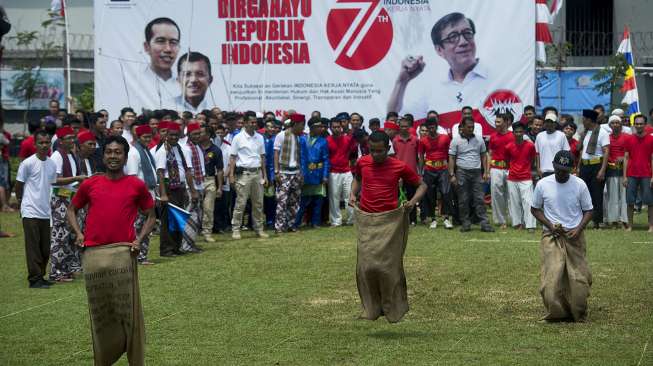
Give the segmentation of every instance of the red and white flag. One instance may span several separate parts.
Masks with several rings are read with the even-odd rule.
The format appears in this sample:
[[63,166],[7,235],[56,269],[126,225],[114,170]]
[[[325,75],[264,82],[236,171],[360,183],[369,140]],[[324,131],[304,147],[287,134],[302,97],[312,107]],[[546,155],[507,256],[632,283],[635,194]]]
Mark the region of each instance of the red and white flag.
[[549,11],[546,0],[536,0],[536,30],[535,34],[536,42],[536,60],[545,63],[546,61],[546,57],[545,44],[552,44],[552,37],[548,26],[551,20],[551,14]]
[[550,18],[550,22],[552,25],[555,18],[561,10],[563,5],[563,0],[553,0],[553,1],[550,8],[550,14],[551,14]]
[[54,16],[66,17],[65,16],[65,5],[64,0],[51,0],[51,4],[50,13]]

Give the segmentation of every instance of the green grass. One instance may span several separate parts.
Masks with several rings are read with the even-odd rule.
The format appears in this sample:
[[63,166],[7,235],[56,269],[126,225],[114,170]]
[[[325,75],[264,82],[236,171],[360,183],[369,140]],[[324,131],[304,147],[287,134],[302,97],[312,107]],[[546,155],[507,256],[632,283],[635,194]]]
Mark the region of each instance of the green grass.
[[[373,322],[357,319],[360,309],[355,280],[356,248],[354,228],[322,229],[259,240],[244,232],[244,239],[236,242],[222,236],[202,254],[171,259],[159,259],[157,239],[151,249],[156,265],[139,270],[147,333],[146,361],[148,365],[570,365],[653,365],[653,237],[640,227],[633,233],[609,230],[587,232],[588,256],[594,279],[590,304],[589,322],[581,324],[542,324],[537,321],[544,313],[539,293],[539,235],[510,230],[486,235],[477,230],[467,235],[438,228],[435,232],[422,226],[411,230],[405,261],[411,310],[400,324],[389,324],[383,319]],[[0,365],[92,365],[92,355],[86,298],[82,280],[55,286],[48,290],[27,289],[22,237],[1,240],[0,273]],[[20,235],[22,230],[17,215],[1,214],[2,228]]]

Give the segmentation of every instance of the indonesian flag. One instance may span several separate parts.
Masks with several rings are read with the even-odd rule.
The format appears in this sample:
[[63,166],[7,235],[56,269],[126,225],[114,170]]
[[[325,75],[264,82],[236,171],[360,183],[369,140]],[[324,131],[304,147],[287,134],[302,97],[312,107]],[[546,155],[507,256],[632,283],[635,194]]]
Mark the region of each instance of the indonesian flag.
[[51,0],[51,6],[50,10],[51,14],[61,16],[59,17],[64,17],[65,15],[65,4],[64,0]]
[[551,16],[546,0],[536,0],[536,35],[536,60],[545,63],[546,61],[546,57],[545,44],[552,44],[552,37],[548,27],[551,20]]
[[563,5],[563,0],[553,0],[550,9],[551,18],[550,23],[552,24],[555,18],[561,10]]
[[624,83],[620,91],[625,94],[622,103],[626,104],[629,106],[627,114],[631,115],[640,112],[639,105],[638,92],[636,83],[632,50],[628,27],[626,26],[624,31],[623,38],[617,51],[617,55],[621,54],[625,56],[628,66],[625,76]]

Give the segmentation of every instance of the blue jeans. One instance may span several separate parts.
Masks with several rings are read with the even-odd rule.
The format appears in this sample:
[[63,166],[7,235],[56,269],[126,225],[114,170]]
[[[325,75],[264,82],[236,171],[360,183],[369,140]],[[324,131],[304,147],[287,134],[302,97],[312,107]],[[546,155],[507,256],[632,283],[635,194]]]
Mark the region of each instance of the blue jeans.
[[322,206],[325,198],[320,195],[313,195],[311,196],[302,196],[300,206],[295,223],[295,227],[299,227],[302,223],[304,214],[309,207],[312,206],[312,209],[310,221],[311,225],[316,226],[320,226],[321,224]]

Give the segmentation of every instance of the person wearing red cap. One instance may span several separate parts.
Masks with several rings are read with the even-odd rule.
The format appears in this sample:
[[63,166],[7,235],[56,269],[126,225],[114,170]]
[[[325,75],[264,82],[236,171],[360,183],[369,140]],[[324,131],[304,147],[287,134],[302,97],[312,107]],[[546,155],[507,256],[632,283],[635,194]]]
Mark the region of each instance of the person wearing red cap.
[[77,161],[72,153],[75,137],[74,130],[69,126],[65,126],[55,131],[59,142],[59,148],[50,156],[56,167],[57,178],[51,199],[52,217],[51,240],[51,261],[50,280],[61,282],[68,282],[73,280],[73,273],[81,271],[80,255],[79,250],[74,244],[75,239],[66,220],[66,214],[68,206],[77,188],[77,184],[88,177],[82,174]]
[[302,159],[299,138],[304,131],[305,121],[305,116],[298,113],[290,115],[291,127],[280,133],[276,137],[274,143],[274,168],[275,178],[277,185],[276,198],[275,233],[282,233],[289,230],[296,231],[295,220],[299,209],[303,179],[301,168]]
[[166,206],[168,202],[183,208],[187,207],[188,198],[186,188],[190,189],[191,195],[191,199],[194,201],[198,200],[198,195],[192,180],[192,169],[189,164],[191,158],[189,149],[184,149],[178,144],[181,127],[178,123],[169,123],[166,138],[162,147],[157,150],[154,156],[159,186],[159,195],[161,204],[164,208],[161,217],[160,255],[163,257],[170,257],[185,254],[181,251],[182,237],[182,233],[178,232],[170,232],[168,229],[168,210]]
[[[135,127],[135,139],[132,144],[133,148],[129,149],[125,171],[125,175],[132,175],[137,177],[144,182],[152,198],[155,199],[155,191],[157,187],[157,178],[154,158],[148,149],[148,147],[151,141],[153,132],[149,125],[140,125]],[[150,265],[155,263],[148,260],[150,237],[147,235],[142,238],[139,253],[137,259],[138,263],[144,265]],[[134,225],[137,232],[141,231],[146,220],[146,215],[139,212]]]
[[198,253],[203,250],[199,248],[195,244],[197,236],[201,231],[201,227],[203,215],[202,206],[203,208],[204,188],[205,166],[203,151],[198,147],[201,126],[197,121],[191,120],[187,127],[187,138],[186,145],[181,147],[187,150],[190,157],[190,162],[189,166],[192,171],[192,179],[194,187],[198,195],[198,200],[192,202],[188,209],[191,214],[190,218],[184,230],[182,244],[182,251],[194,253]]
[[93,155],[97,146],[96,138],[90,131],[86,130],[79,133],[77,136],[79,147],[78,152],[77,159],[80,165],[80,171],[82,175],[90,176],[97,172],[95,162],[92,158],[92,154]]

